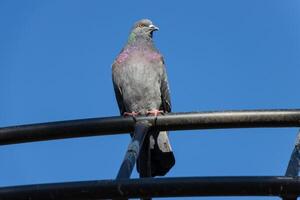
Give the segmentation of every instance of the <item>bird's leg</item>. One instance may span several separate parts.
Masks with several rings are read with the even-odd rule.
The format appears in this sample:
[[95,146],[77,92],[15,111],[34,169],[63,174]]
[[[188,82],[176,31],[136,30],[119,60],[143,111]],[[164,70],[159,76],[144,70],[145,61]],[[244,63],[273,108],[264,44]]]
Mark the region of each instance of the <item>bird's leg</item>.
[[152,109],[154,110],[149,110],[147,111],[147,115],[151,115],[157,117],[159,115],[165,114],[164,113],[164,111],[156,109]]
[[137,112],[133,112],[135,111],[131,112],[125,112],[124,111],[123,116],[127,117],[125,116],[130,116],[135,117],[140,114]]

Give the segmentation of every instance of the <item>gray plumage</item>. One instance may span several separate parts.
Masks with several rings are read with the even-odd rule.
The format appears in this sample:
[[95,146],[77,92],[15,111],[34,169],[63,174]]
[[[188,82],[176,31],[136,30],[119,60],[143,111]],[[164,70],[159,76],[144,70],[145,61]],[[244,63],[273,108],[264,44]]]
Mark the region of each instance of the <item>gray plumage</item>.
[[[171,106],[167,76],[163,58],[154,45],[152,38],[153,31],[158,30],[158,28],[153,25],[151,21],[147,19],[144,19],[136,22],[132,29],[127,43],[112,65],[113,84],[119,109],[121,114],[134,112],[142,115],[146,115],[148,111],[155,110],[161,110],[164,112],[171,112]],[[167,132],[153,132],[150,141],[151,151],[151,155],[152,167],[151,165],[152,176],[161,175],[165,175],[175,163],[175,159],[170,145]]]

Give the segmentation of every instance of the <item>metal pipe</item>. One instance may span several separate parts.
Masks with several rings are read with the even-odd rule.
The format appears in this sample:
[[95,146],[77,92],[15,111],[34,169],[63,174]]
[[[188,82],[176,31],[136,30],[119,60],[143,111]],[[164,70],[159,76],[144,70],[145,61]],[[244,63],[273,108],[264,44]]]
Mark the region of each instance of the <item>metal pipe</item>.
[[193,177],[171,178],[153,178],[131,179],[111,180],[93,181],[89,181],[62,183],[46,184],[21,186],[5,187],[0,188],[0,197],[4,200],[41,200],[39,199],[48,200],[58,199],[63,200],[106,199],[129,198],[169,197],[208,196],[288,196],[300,196],[300,178],[268,176],[270,177]]
[[139,158],[138,157],[139,166],[136,166],[140,168],[138,170],[139,172],[139,177],[142,178],[151,177],[151,158],[150,141],[150,136],[148,133],[145,137],[142,148],[141,147]]
[[282,197],[283,200],[297,200],[297,196],[293,196],[295,197]]
[[144,142],[145,136],[146,136],[151,125],[148,121],[140,121],[136,122],[134,131],[132,139],[129,145],[123,161],[120,168],[117,176],[116,179],[129,179],[133,169],[140,152],[140,148],[141,149]]
[[[136,167],[140,168],[138,169],[139,173],[139,177],[142,178],[151,177],[151,157],[150,140],[150,135],[148,131],[148,134],[145,135],[145,138],[142,146],[140,152],[138,159],[138,161],[136,161],[140,164]],[[146,198],[142,198],[141,200],[152,200],[151,196]]]
[[[150,116],[146,117],[142,116],[135,118],[138,120],[147,120],[151,123],[159,130],[180,130],[203,129],[239,128],[275,127],[300,127],[300,109],[286,109],[284,110],[259,110],[237,111],[209,112],[183,113],[172,113],[157,117]],[[65,121],[26,125],[8,127],[4,128],[0,128],[0,145],[39,141],[56,139],[102,135],[108,135],[132,132],[134,128],[135,120],[130,117],[107,117],[105,118],[99,118],[76,120]]]
[[[291,155],[291,157],[286,171],[285,176],[290,177],[298,177],[300,165],[300,131],[297,135],[296,139],[295,146]],[[289,195],[287,196],[283,196],[282,199],[285,200],[297,200],[297,196]]]
[[299,173],[300,163],[300,131],[297,135],[296,139],[295,146],[291,155],[291,157],[286,171],[285,176],[297,177]]

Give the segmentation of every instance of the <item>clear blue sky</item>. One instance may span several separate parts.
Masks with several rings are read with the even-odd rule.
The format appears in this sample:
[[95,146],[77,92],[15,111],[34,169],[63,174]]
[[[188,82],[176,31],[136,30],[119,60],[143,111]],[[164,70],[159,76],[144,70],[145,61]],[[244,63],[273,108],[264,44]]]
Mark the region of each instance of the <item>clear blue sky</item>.
[[[0,127],[23,124],[97,117],[114,116],[119,114],[111,82],[111,64],[127,39],[129,30],[135,21],[142,18],[149,18],[161,29],[153,35],[156,45],[165,57],[169,78],[174,112],[249,109],[300,108],[299,78],[300,70],[300,1],[261,0],[241,1],[237,0],[169,1],[83,1],[43,1],[1,0],[0,5]],[[287,129],[260,129],[179,131],[170,133],[171,140],[176,157],[177,164],[167,176],[262,175],[283,175],[285,171],[295,139],[297,128]],[[0,186],[40,183],[103,179],[109,179],[115,177],[129,141],[129,135],[81,138],[3,146],[0,147]],[[135,171],[132,177],[138,177]]]

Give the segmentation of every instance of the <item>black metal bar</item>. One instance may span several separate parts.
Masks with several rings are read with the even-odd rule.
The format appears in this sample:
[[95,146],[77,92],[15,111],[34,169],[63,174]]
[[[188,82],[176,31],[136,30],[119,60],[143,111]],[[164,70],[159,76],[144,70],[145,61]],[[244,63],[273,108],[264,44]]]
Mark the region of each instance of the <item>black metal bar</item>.
[[[300,109],[286,109],[284,110],[259,110],[237,111],[211,112],[185,113],[172,113],[162,116],[152,117],[154,116],[142,117],[137,117],[137,120],[148,120],[150,123],[155,124],[157,129],[162,130],[180,130],[203,129],[237,128],[277,127],[300,127]],[[15,126],[3,128],[0,129],[0,145],[28,142],[66,138],[92,136],[99,135],[108,135],[132,132],[134,128],[135,121],[130,117],[109,117],[105,118],[100,118],[77,120],[54,122],[19,126]]]
[[143,144],[145,136],[146,136],[148,131],[151,126],[151,124],[147,121],[137,121],[135,125],[135,128],[133,136],[131,141],[129,145],[123,161],[120,168],[116,179],[129,179],[137,159],[139,155],[140,150]]
[[193,177],[171,178],[153,178],[131,179],[111,180],[93,181],[89,181],[62,183],[34,185],[6,187],[0,188],[0,196],[2,200],[51,200],[55,199],[64,200],[105,199],[128,198],[168,197],[209,196],[285,196],[289,195],[300,196],[300,179],[289,177],[276,177]]
[[[138,160],[139,166],[139,176],[140,178],[144,178],[151,177],[151,159],[150,142],[150,135],[148,131],[148,134],[145,135],[145,137],[140,153]],[[142,200],[149,200],[153,199],[150,197],[146,197],[148,198],[142,198]]]
[[141,149],[140,155],[138,160],[139,164],[140,179],[141,178],[151,177],[151,159],[150,142],[149,144],[150,140],[149,134],[147,134],[144,141],[143,145]]
[[[285,176],[296,177],[298,177],[300,165],[300,131],[297,135],[296,139],[295,146],[291,155],[291,157],[286,171]],[[297,196],[287,195],[289,196],[283,196],[282,199],[285,200],[297,200]]]
[[295,146],[291,155],[291,157],[286,171],[285,176],[297,177],[299,173],[300,165],[300,132],[299,132],[296,139]]
[[103,118],[96,118],[64,121],[52,122],[35,124],[23,125],[0,128],[0,145],[12,144],[29,142],[40,141],[69,138],[102,135],[108,135],[124,133],[131,131],[133,131],[133,129],[135,122],[132,117],[107,117]]

